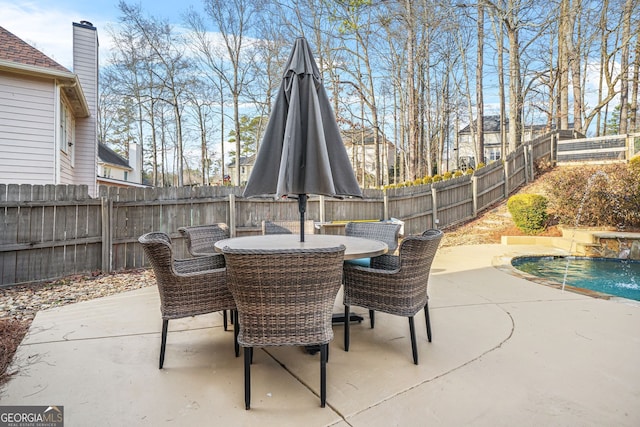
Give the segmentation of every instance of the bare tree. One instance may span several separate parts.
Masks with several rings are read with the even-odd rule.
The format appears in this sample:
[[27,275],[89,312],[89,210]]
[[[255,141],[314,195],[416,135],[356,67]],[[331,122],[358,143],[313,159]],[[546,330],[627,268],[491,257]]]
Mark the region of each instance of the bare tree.
[[478,144],[479,162],[485,162],[484,155],[484,126],[483,119],[484,115],[483,84],[484,33],[484,7],[483,0],[479,0],[477,6],[477,47],[476,70],[476,115],[478,118],[478,127],[477,132]]
[[145,41],[152,54],[148,60],[154,62],[158,67],[151,70],[159,80],[167,95],[163,100],[172,107],[174,118],[176,147],[177,185],[182,187],[183,183],[184,157],[184,149],[182,125],[183,100],[184,92],[190,78],[189,73],[190,63],[185,59],[183,44],[180,38],[174,34],[173,28],[165,22],[154,19],[148,19],[143,16],[139,6],[129,6],[122,0],[119,4],[119,8],[123,14],[122,20],[133,26],[138,33],[138,37]]
[[629,99],[629,80],[628,76],[630,72],[629,65],[629,56],[630,50],[629,48],[631,36],[631,22],[632,10],[638,2],[635,0],[626,0],[623,8],[622,19],[622,39],[621,62],[621,71],[622,77],[620,81],[620,118],[619,133],[624,134],[628,133]]
[[[236,183],[240,185],[240,171],[241,141],[239,136],[241,132],[240,127],[240,106],[241,98],[245,91],[251,77],[250,72],[250,63],[252,44],[250,36],[251,27],[255,22],[256,15],[260,10],[262,2],[255,0],[205,0],[205,7],[206,13],[212,21],[222,38],[225,54],[225,60],[229,62],[232,75],[228,75],[218,62],[212,60],[208,63],[216,72],[220,79],[227,86],[233,101],[233,115],[236,139],[235,143]],[[210,51],[204,54],[213,57],[213,52]]]

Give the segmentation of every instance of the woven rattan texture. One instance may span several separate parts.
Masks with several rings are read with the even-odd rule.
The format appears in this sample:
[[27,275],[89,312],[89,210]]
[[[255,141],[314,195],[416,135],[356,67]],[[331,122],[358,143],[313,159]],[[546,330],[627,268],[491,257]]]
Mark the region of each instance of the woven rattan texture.
[[151,232],[140,237],[139,241],[143,248],[146,256],[154,270],[161,303],[162,319],[174,319],[224,310],[235,310],[235,301],[226,284],[226,269],[216,267],[218,263],[216,256],[179,260],[174,260],[171,245],[171,240],[167,234],[160,232]]
[[[262,221],[262,234],[300,234],[300,221]],[[314,221],[312,220],[304,220],[304,230],[305,234],[314,234],[315,230]]]
[[[214,243],[223,239],[229,238],[229,230],[227,225],[223,223],[216,224],[181,227],[177,230],[186,238],[187,249],[192,256],[215,255]],[[218,260],[221,267],[224,267],[224,261],[222,256],[219,254]]]
[[341,282],[344,249],[342,245],[336,248],[285,250],[256,250],[224,249],[228,275],[228,284],[235,298],[238,310],[240,327],[238,341],[243,346],[271,346],[298,345],[302,346],[324,344],[332,340],[332,310]]
[[382,256],[372,260],[371,268],[363,267],[345,263],[343,280],[344,286],[344,304],[358,306],[373,310],[401,316],[413,316],[425,307],[428,299],[427,288],[431,265],[443,235],[441,230],[428,230],[419,236],[406,236],[400,244],[398,256]]

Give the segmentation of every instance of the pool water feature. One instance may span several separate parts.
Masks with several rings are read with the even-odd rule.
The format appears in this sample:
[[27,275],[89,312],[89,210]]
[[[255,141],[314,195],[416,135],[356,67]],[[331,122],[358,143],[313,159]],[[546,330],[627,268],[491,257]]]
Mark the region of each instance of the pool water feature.
[[511,264],[519,270],[532,275],[554,281],[562,284],[566,284],[573,287],[586,289],[614,296],[640,301],[640,261],[609,258],[570,257],[558,256],[525,256],[513,258]]

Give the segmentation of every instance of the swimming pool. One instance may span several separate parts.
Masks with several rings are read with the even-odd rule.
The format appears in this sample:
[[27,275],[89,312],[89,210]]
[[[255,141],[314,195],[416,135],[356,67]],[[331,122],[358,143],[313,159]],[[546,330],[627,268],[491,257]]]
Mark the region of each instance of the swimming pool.
[[597,258],[550,256],[526,256],[513,258],[511,264],[520,271],[551,280],[563,284],[566,270],[566,285],[595,291],[611,295],[640,301],[640,261],[605,258]]

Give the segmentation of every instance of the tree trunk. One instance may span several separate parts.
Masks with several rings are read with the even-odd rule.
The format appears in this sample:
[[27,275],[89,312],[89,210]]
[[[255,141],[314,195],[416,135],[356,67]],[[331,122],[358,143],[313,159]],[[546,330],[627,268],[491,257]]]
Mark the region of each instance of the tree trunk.
[[484,7],[482,1],[479,1],[477,8],[477,51],[476,74],[476,105],[478,129],[477,130],[479,162],[485,162],[484,149],[484,132],[483,119],[484,115],[483,92],[483,56],[484,34]]
[[620,95],[620,117],[619,134],[628,134],[629,97],[629,50],[631,30],[631,17],[634,0],[626,0],[625,5],[623,10],[622,23],[623,28],[622,37],[621,66]]

